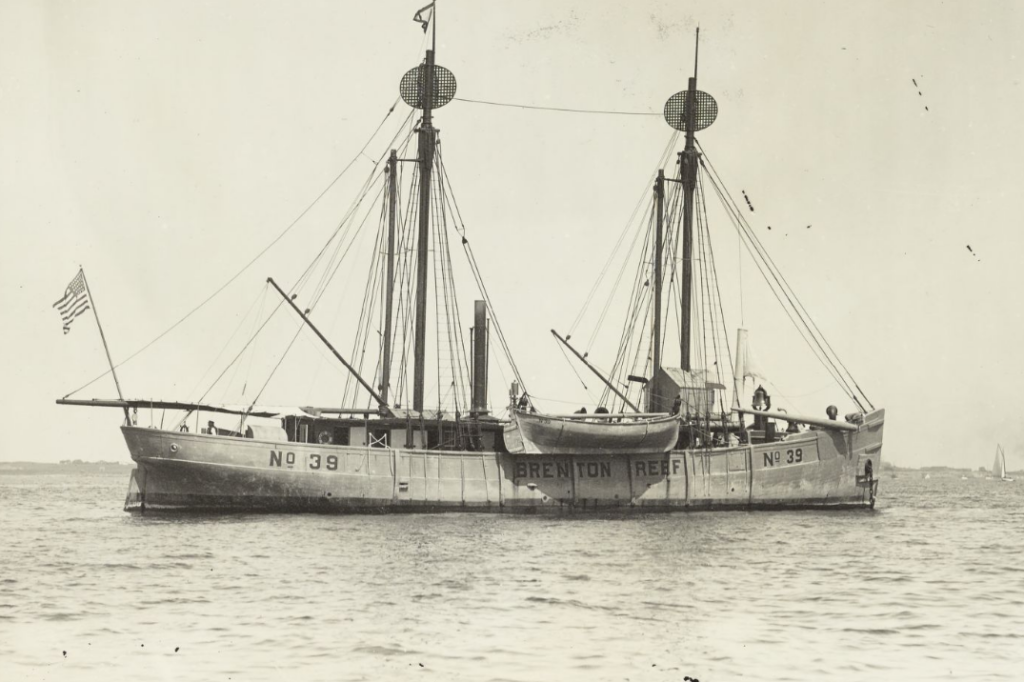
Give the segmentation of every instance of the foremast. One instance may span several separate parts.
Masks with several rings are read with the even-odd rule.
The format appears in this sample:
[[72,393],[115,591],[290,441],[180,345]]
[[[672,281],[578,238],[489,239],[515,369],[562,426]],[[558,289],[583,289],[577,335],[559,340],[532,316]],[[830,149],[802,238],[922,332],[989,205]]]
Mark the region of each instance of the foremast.
[[[433,111],[451,101],[455,94],[456,84],[453,74],[443,67],[436,65],[436,3],[430,3],[415,14],[414,21],[420,23],[424,31],[431,29],[431,47],[427,50],[423,63],[406,73],[400,85],[401,98],[410,106],[422,110],[422,116],[418,130],[416,161],[419,175],[418,218],[416,261],[412,410],[422,414],[424,407],[424,393],[426,370],[426,353],[429,258],[431,234],[430,227],[432,200],[432,179],[438,131],[433,125]],[[391,348],[391,338],[384,340],[389,352]],[[423,13],[430,11],[429,19],[422,19]],[[385,353],[385,365],[391,360]],[[391,271],[388,278],[394,277]]]
[[413,410],[422,414],[424,403],[425,360],[426,352],[427,298],[429,256],[431,180],[437,132],[432,125],[432,103],[434,87],[434,48],[426,51],[425,68],[421,69],[422,79],[421,101],[423,114],[418,134],[419,194],[417,253],[416,305],[414,341],[414,365]]

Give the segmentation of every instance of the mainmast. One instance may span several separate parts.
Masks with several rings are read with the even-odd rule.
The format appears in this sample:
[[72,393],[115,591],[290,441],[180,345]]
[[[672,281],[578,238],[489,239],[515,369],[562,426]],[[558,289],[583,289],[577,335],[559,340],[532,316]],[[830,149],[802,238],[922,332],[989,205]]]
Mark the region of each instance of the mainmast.
[[694,206],[693,202],[696,183],[697,164],[699,155],[695,148],[694,133],[696,107],[692,105],[696,101],[697,65],[697,50],[699,50],[699,26],[696,38],[694,74],[688,81],[687,100],[685,115],[685,130],[686,138],[684,150],[680,156],[684,195],[683,232],[683,272],[681,302],[681,331],[680,335],[681,367],[687,371],[692,369],[691,354],[692,274],[692,242]]
[[[422,110],[423,114],[418,132],[419,200],[415,307],[413,400],[412,409],[417,412],[423,412],[426,357],[427,295],[429,267],[431,184],[437,131],[432,124],[432,111],[445,105],[454,97],[456,86],[455,78],[450,71],[435,64],[436,33],[435,22],[435,4],[431,3],[417,12],[413,19],[420,23],[425,31],[430,27],[432,31],[431,49],[427,50],[424,63],[404,74],[400,86],[401,96],[408,105]],[[432,13],[426,21],[420,17],[427,9]]]
[[432,125],[432,106],[434,79],[434,49],[426,51],[425,68],[421,69],[421,99],[423,115],[418,135],[419,191],[419,225],[417,247],[416,310],[415,317],[413,411],[422,412],[424,395],[426,322],[430,234],[429,229],[431,198],[431,179],[436,138],[436,132]]
[[689,78],[687,90],[676,93],[665,103],[664,116],[670,126],[685,133],[686,137],[684,150],[679,154],[681,180],[684,192],[683,231],[682,239],[683,249],[683,269],[681,299],[680,359],[681,369],[688,371],[692,369],[691,348],[692,282],[693,278],[692,259],[694,198],[700,154],[696,149],[694,133],[710,126],[717,116],[717,103],[710,95],[697,89],[697,51],[699,47],[699,27],[695,52],[694,76]]

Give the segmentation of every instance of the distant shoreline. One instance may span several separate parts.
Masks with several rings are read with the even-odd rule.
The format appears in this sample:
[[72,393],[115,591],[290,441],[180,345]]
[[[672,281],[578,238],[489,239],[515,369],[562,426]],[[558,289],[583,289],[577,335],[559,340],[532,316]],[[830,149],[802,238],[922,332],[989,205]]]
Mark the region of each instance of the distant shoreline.
[[59,463],[22,461],[6,462],[0,461],[0,475],[27,475],[50,474],[101,474],[126,473],[134,469],[134,463],[128,463],[104,461],[65,460]]

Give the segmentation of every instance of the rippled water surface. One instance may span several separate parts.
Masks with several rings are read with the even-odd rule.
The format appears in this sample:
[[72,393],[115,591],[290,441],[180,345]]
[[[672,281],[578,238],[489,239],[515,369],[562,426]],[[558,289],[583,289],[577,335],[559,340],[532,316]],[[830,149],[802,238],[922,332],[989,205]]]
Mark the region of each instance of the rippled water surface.
[[0,475],[0,679],[7,680],[515,680],[729,680],[918,679],[1021,680],[1024,671],[1024,483],[932,478],[909,473],[883,480],[876,512],[685,513],[642,517],[559,519],[470,515],[347,517],[264,515],[170,518],[129,516],[120,510],[127,484],[126,475]]

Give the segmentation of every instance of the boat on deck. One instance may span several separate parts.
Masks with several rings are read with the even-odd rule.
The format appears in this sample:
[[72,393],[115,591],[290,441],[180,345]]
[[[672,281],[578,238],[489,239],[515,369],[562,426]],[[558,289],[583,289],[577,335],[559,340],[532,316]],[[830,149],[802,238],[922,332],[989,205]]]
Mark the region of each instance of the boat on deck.
[[620,414],[600,413],[592,415],[579,414],[565,415],[538,414],[511,408],[509,421],[503,431],[506,446],[512,454],[617,455],[628,453],[639,455],[662,455],[672,450],[677,444],[680,424],[678,416],[661,414]]
[[[290,288],[268,278],[268,296],[279,296],[278,306],[261,306],[252,324],[258,336],[279,309],[300,319],[303,333],[313,333],[350,376],[334,406],[273,408],[258,404],[222,405],[208,401],[124,399],[111,361],[119,398],[98,400],[63,397],[58,404],[123,409],[122,434],[135,464],[124,509],[131,512],[242,511],[357,513],[466,511],[556,514],[774,508],[871,508],[876,498],[885,416],[842,374],[855,408],[842,420],[831,407],[826,419],[772,409],[768,394],[760,387],[746,408],[745,379],[758,376],[746,352],[745,332],[738,333],[735,364],[724,351],[713,363],[695,331],[701,320],[690,316],[704,289],[693,262],[709,263],[702,218],[694,224],[697,188],[712,183],[694,135],[714,122],[718,105],[690,79],[688,88],[672,96],[664,109],[674,145],[680,132],[686,139],[673,175],[668,153],[662,160],[649,210],[652,217],[635,304],[625,323],[647,339],[627,338],[607,376],[561,337],[557,338],[609,387],[593,414],[539,413],[508,347],[458,213],[433,122],[433,114],[455,98],[455,75],[436,63],[436,40],[422,61],[403,76],[398,89],[409,110],[392,149],[384,149],[353,208],[306,269],[323,275],[304,277]],[[314,323],[321,298],[344,261],[359,229],[375,209],[380,216],[371,256],[353,266],[370,272],[360,311],[349,320],[355,339],[353,355],[342,355]],[[466,344],[454,286],[449,236],[462,246],[478,284],[470,342]],[[663,287],[683,303],[679,367],[666,365],[661,347],[668,301],[662,299]],[[501,360],[515,378],[506,408],[493,409],[488,394],[490,364]],[[424,388],[430,371],[435,385],[452,387],[428,408]],[[436,34],[434,14],[424,7],[415,19]],[[141,425],[138,410],[173,414]],[[428,336],[438,338],[437,359],[428,357]],[[361,201],[375,195],[382,201],[376,209]],[[494,338],[502,356],[490,357]],[[727,399],[730,370],[734,395]],[[721,324],[711,331],[720,340]]]

